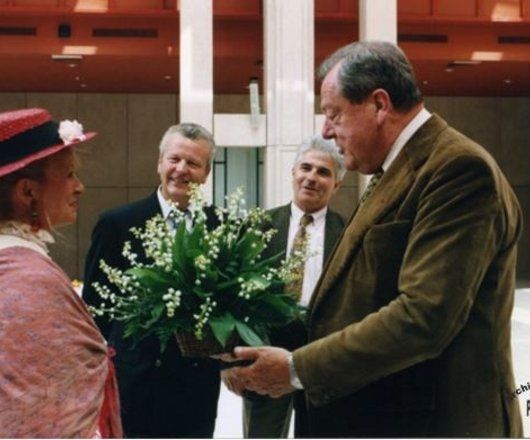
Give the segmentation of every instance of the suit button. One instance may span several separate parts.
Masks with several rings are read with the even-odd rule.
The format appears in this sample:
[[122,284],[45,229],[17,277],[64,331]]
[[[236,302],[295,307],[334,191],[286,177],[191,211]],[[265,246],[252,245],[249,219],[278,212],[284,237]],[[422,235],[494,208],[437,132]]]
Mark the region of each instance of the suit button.
[[160,359],[157,359],[155,362],[155,366],[158,367],[160,367],[162,363]]

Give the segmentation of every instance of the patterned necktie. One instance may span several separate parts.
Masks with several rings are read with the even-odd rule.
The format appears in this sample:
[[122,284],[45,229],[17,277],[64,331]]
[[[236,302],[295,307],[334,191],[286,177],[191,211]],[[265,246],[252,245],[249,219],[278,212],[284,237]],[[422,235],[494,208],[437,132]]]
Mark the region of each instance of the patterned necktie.
[[384,172],[385,171],[381,170],[374,174],[373,174],[364,192],[363,193],[359,202],[359,205],[362,205],[367,199],[373,191],[381,178]]
[[[313,216],[309,214],[304,214],[300,220],[299,226],[294,238],[290,254],[292,255],[297,252],[304,252],[304,244],[307,238],[307,232],[306,227],[314,221]],[[299,277],[294,281],[285,285],[284,287],[284,291],[292,295],[298,302],[302,295],[302,290],[304,275],[304,266],[301,267]]]
[[[171,210],[168,215],[167,217],[167,221],[170,227],[171,231],[175,231],[177,229],[179,222],[180,224],[180,219],[177,215],[177,213],[173,210]],[[187,223],[191,217],[191,213],[187,208],[184,212],[183,210],[184,218],[183,218]]]

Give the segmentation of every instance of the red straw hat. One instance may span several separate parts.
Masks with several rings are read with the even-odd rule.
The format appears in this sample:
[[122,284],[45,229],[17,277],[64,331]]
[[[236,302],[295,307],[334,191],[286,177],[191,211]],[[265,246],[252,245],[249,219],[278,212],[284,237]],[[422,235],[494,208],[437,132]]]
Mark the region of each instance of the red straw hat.
[[33,108],[0,113],[0,177],[6,175],[22,168],[33,162],[54,154],[63,149],[91,139],[95,136],[94,132],[84,134],[82,126],[76,121],[63,121],[59,124],[53,120],[49,112],[39,108]]

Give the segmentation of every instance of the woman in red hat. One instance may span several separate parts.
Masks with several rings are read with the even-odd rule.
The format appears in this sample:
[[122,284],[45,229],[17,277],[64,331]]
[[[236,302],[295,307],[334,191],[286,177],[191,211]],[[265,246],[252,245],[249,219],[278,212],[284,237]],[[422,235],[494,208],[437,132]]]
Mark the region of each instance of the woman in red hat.
[[54,241],[50,233],[58,226],[76,222],[78,201],[85,188],[76,175],[76,160],[72,146],[92,138],[94,133],[84,134],[81,125],[75,121],[54,122],[48,112],[40,108],[0,113],[0,438],[36,437],[63,438],[122,437],[115,377],[104,340],[82,301],[73,289],[67,275],[48,257],[47,244]]

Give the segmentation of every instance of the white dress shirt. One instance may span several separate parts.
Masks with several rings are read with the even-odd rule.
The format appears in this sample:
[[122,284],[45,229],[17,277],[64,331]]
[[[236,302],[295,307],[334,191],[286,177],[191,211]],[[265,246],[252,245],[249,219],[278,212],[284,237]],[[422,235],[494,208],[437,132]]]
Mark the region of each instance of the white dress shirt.
[[[157,196],[158,200],[162,213],[163,217],[170,228],[174,228],[174,222],[169,219],[170,213],[175,209],[173,203],[167,200],[163,197],[160,186],[157,191]],[[189,215],[186,215],[185,217],[186,225],[186,229],[190,230],[192,225],[192,221]]]
[[[300,299],[300,304],[306,306],[308,305],[313,291],[322,271],[323,261],[323,254],[325,231],[325,221],[327,210],[327,206],[322,209],[311,214],[314,221],[305,227],[308,235],[308,243],[309,251],[316,254],[307,259],[305,264],[301,298]],[[293,202],[291,205],[291,212],[286,255],[290,254],[294,239],[300,223],[301,218],[305,213]]]
[[402,131],[399,135],[394,142],[387,155],[382,165],[383,171],[387,171],[391,164],[408,141],[421,126],[431,117],[431,113],[424,108],[409,122],[409,123]]

